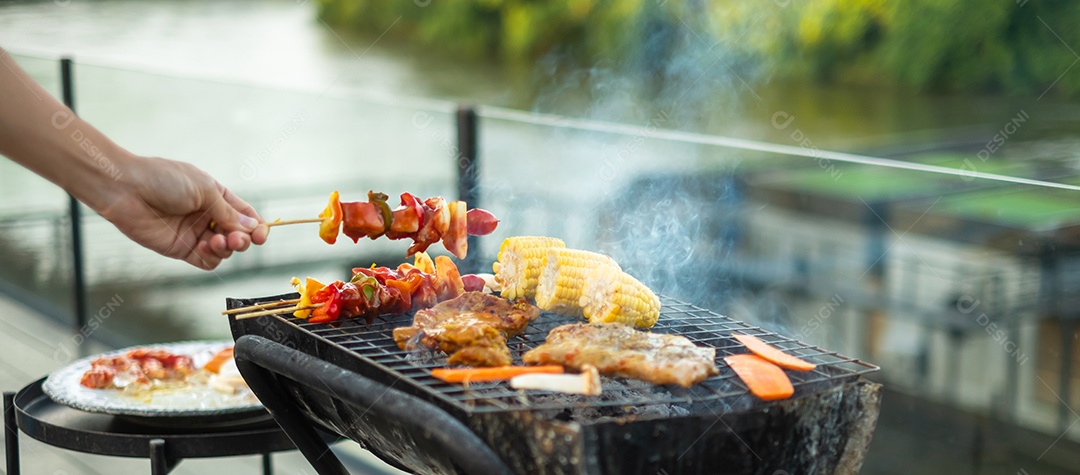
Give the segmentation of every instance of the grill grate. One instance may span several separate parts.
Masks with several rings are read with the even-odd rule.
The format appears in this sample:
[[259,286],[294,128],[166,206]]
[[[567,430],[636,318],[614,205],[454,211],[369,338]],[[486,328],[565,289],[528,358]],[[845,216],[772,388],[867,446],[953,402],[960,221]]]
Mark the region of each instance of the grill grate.
[[[747,388],[721,358],[748,351],[729,335],[734,332],[753,335],[782,350],[816,364],[817,368],[809,373],[787,371],[798,396],[824,386],[829,386],[880,369],[873,365],[791,339],[672,298],[661,296],[662,310],[659,320],[651,331],[685,336],[698,345],[716,347],[720,373],[689,389],[673,386],[654,386],[647,383],[604,378],[604,395],[597,397],[558,395],[543,391],[524,392],[511,389],[505,382],[474,383],[468,386],[443,382],[431,376],[431,370],[444,366],[445,355],[420,355],[399,350],[391,335],[394,328],[412,324],[412,314],[379,316],[370,325],[358,318],[327,324],[315,324],[283,314],[268,317],[315,337],[324,343],[343,350],[363,364],[385,373],[387,380],[382,382],[403,390],[401,383],[412,389],[412,393],[443,404],[466,415],[474,413],[531,410],[564,410],[568,408],[630,407],[708,403],[728,404],[749,394]],[[542,344],[551,329],[562,324],[581,322],[576,318],[543,312],[537,320],[529,325],[524,334],[511,338],[507,342],[515,363],[521,365],[521,355],[528,350]]]

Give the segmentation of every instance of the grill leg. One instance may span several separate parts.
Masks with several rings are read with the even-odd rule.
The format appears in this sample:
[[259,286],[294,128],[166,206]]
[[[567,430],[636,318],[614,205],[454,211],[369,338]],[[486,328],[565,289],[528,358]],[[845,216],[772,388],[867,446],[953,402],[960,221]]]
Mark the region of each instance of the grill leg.
[[4,414],[5,436],[6,464],[6,471],[7,475],[20,475],[20,456],[18,442],[18,430],[16,422],[14,401],[15,393],[11,392],[4,392]]
[[152,439],[149,443],[150,451],[151,475],[167,475],[175,467],[176,463],[169,458],[166,452],[166,442],[162,439]]
[[269,371],[243,357],[243,351],[238,351],[235,361],[239,370],[252,391],[271,414],[281,428],[297,447],[319,475],[349,475],[345,468],[312,426],[304,418],[295,406],[284,399],[287,395],[286,390]]
[[262,471],[263,475],[272,475],[273,471],[271,453],[263,453],[262,456]]

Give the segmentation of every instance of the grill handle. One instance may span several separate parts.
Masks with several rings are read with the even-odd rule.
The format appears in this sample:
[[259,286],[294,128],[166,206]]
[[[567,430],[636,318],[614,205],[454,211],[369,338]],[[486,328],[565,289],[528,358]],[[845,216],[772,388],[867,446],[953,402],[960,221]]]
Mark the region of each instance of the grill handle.
[[345,403],[378,413],[398,421],[413,434],[438,447],[460,468],[470,474],[513,474],[491,448],[461,422],[427,402],[302,352],[256,335],[244,335],[235,341],[235,358],[238,368],[253,391],[305,457],[321,475],[349,473],[318,435],[313,426],[293,403],[286,400],[287,393],[276,379],[276,375],[283,376]]

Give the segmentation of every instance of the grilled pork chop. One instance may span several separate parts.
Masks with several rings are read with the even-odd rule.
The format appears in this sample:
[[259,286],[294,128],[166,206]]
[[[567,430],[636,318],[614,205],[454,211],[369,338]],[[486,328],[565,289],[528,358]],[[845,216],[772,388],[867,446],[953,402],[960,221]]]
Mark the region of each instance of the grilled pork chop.
[[618,376],[642,380],[657,384],[676,384],[687,388],[719,373],[715,361],[715,349],[696,346],[686,337],[639,331],[625,325],[616,324],[569,324],[554,328],[547,336],[546,343],[525,353],[522,358],[526,364],[559,364],[574,369],[580,369],[582,365],[591,364],[603,374],[609,376]]
[[412,326],[393,329],[394,340],[402,350],[414,350],[418,345],[431,349],[438,349],[450,355],[447,363],[474,366],[500,366],[512,364],[511,357],[505,339],[522,333],[530,322],[538,317],[539,309],[521,298],[514,302],[479,292],[467,292],[460,296],[416,313]]

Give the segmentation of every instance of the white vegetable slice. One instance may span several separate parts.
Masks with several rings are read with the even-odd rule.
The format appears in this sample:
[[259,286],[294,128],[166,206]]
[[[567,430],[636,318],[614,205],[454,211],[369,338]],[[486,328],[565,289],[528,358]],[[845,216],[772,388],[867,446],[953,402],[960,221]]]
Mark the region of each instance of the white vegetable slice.
[[479,274],[474,274],[484,280],[485,284],[485,293],[500,293],[502,289],[502,285],[497,282],[494,275],[489,273],[477,273]]
[[601,382],[597,369],[591,365],[583,365],[579,374],[528,374],[516,376],[509,381],[512,388],[519,389],[525,389],[544,390],[571,394],[600,395],[602,391]]

